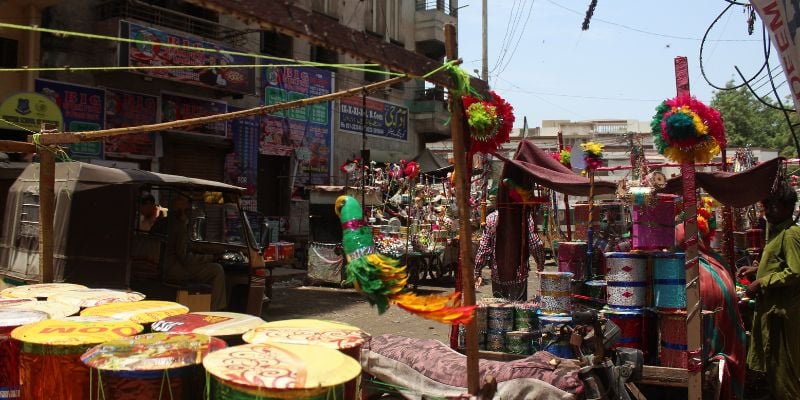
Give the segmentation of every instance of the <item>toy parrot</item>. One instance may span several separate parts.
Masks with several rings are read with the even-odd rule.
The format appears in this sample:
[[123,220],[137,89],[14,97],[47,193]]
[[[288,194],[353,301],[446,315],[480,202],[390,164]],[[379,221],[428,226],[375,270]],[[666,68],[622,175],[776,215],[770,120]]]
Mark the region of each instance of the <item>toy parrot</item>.
[[505,186],[508,191],[509,197],[512,201],[522,203],[527,203],[533,201],[536,197],[532,191],[525,189],[521,186],[517,184],[512,180],[508,178],[504,178],[501,185]]
[[397,260],[377,253],[370,228],[365,223],[361,206],[356,199],[350,196],[339,196],[335,203],[336,212],[340,219],[343,231],[343,247],[348,263],[346,267],[348,283],[353,283],[356,289],[367,297],[370,303],[377,306],[379,314],[383,314],[392,303],[409,312],[434,321],[450,324],[467,324],[473,318],[475,306],[461,306],[460,293],[456,292],[450,295],[433,295],[419,296],[407,289],[406,284],[408,278],[405,266],[399,266]]

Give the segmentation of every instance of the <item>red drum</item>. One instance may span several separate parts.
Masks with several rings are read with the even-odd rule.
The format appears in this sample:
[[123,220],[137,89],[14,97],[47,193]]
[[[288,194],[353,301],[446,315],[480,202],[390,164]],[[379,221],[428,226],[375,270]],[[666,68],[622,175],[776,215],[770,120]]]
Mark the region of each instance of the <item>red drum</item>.
[[621,337],[612,348],[625,347],[642,350],[646,358],[649,352],[649,342],[651,337],[651,333],[648,325],[645,320],[645,315],[644,310],[640,309],[621,310],[608,308],[604,308],[602,312],[604,316],[618,326],[621,331]]
[[[575,240],[587,240],[588,236],[589,218],[589,203],[576,203],[573,207],[574,222],[575,229],[571,238]],[[600,227],[599,222],[600,208],[594,205],[592,212],[592,226],[594,232],[598,232]]]
[[763,249],[765,244],[765,234],[763,229],[748,229],[745,233],[746,237],[746,241],[747,249],[751,250],[758,251]]
[[659,250],[674,247],[675,237],[675,196],[671,195],[658,194],[655,199],[651,199],[642,204],[638,204],[634,203],[632,213],[633,226],[632,231],[632,235],[633,249],[642,250]]
[[661,347],[660,348],[660,363],[662,367],[669,367],[686,369],[688,365],[687,340],[687,315],[685,311],[671,312],[673,313],[659,312],[659,327]]
[[582,281],[587,278],[587,244],[584,242],[560,242],[558,248],[558,272],[572,272],[574,280]]

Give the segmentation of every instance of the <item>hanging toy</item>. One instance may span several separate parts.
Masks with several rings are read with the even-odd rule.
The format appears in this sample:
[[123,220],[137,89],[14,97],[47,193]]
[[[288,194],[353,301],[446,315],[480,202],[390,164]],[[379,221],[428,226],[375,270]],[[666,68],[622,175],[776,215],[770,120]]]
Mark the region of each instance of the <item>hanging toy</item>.
[[416,162],[412,161],[406,164],[404,169],[404,173],[406,177],[407,177],[411,180],[413,180],[418,176],[420,172],[420,168],[418,164]]
[[379,314],[383,314],[392,303],[407,311],[433,321],[449,324],[467,324],[472,320],[475,306],[461,306],[461,293],[456,292],[450,295],[435,295],[419,296],[407,289],[406,284],[408,277],[405,266],[399,266],[399,261],[380,254],[376,251],[372,233],[364,220],[361,207],[357,200],[350,196],[339,196],[335,203],[335,210],[342,224],[343,234],[343,247],[348,263],[346,267],[348,283],[353,283],[357,291],[365,295],[370,303],[377,306]]
[[470,149],[470,153],[492,153],[498,149],[501,144],[509,141],[514,120],[513,107],[493,91],[490,91],[491,102],[472,96],[464,96],[462,100],[471,136],[473,140]]
[[726,145],[723,120],[719,112],[715,109],[704,104],[690,95],[682,95],[663,102],[656,108],[657,113],[653,118],[651,125],[655,149],[661,154],[673,161],[682,163],[693,162],[710,162]]

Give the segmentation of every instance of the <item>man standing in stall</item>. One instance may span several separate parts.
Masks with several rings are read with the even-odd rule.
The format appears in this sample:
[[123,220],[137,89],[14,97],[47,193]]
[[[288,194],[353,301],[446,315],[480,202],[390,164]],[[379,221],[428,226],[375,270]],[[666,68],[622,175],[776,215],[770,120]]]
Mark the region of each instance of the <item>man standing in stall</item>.
[[[494,297],[505,298],[509,300],[527,300],[527,270],[524,274],[518,273],[518,279],[512,282],[502,282],[499,278],[497,261],[495,255],[497,232],[498,211],[494,210],[487,215],[484,231],[477,252],[475,260],[475,287],[479,288],[482,283],[482,270],[487,267],[491,268],[492,289]],[[535,229],[533,217],[529,211],[527,218],[527,241],[530,257],[534,258],[538,270],[543,270],[545,266],[545,253],[543,243]]]
[[765,373],[769,389],[775,399],[800,399],[800,261],[800,229],[792,218],[797,200],[797,195],[794,189],[785,182],[781,182],[777,189],[766,199],[762,201],[769,230],[768,240],[758,264],[739,272],[740,276],[752,273],[757,268],[756,279],[747,287],[747,296],[756,299],[756,305],[749,346],[747,364],[753,370]]

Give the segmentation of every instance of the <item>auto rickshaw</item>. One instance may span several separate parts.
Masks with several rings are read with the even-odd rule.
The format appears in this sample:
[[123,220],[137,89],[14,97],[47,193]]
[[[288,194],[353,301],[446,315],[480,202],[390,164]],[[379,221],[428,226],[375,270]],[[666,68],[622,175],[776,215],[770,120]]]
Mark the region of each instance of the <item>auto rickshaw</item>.
[[[248,221],[238,201],[243,188],[217,182],[132,169],[119,169],[78,162],[65,162],[56,164],[54,236],[54,281],[82,284],[94,288],[132,289],[144,293],[148,298],[184,302],[193,295],[207,293],[210,288],[202,284],[169,282],[164,279],[164,251],[169,235],[168,230],[153,232],[141,229],[140,200],[145,193],[153,195],[160,204],[168,206],[174,197],[183,196],[191,200],[191,240],[189,246],[192,251],[216,254],[226,273],[228,301],[228,310],[261,315],[265,292],[270,280]],[[39,164],[30,164],[9,189],[0,246],[0,276],[5,286],[41,282],[39,267]],[[201,301],[189,307],[201,312],[203,306]]]

